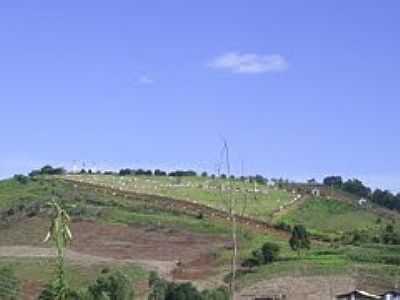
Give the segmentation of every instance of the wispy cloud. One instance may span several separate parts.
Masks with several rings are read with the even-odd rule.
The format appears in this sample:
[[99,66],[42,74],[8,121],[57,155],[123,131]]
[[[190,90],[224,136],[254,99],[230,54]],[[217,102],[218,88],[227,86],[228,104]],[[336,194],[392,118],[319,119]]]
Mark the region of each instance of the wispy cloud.
[[154,80],[146,75],[142,75],[138,77],[137,82],[138,84],[145,85],[153,84],[154,82]]
[[286,59],[282,56],[278,54],[263,55],[252,53],[229,52],[216,57],[207,65],[211,68],[217,69],[228,70],[234,73],[252,74],[256,74],[272,72],[280,72],[288,70],[288,63]]

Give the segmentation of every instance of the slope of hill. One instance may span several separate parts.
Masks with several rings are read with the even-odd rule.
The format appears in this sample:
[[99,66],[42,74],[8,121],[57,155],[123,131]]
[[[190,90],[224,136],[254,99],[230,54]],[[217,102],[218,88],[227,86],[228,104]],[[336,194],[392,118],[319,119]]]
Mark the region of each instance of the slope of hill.
[[221,186],[224,197],[233,197],[238,202],[243,204],[239,205],[245,209],[245,214],[264,221],[271,220],[273,213],[297,200],[298,195],[290,193],[284,190],[264,185],[258,185],[253,183],[243,182],[237,180],[233,182],[231,186],[227,184],[227,180],[198,177],[140,176],[91,175],[71,175],[64,177],[70,180],[105,186],[124,191],[130,191],[144,194],[164,196],[206,205],[221,210],[226,209],[224,202],[224,198],[221,200]]
[[[124,178],[120,185],[119,179],[108,176],[99,176],[95,179],[101,183],[100,187],[90,182],[89,175],[73,182],[62,180],[58,177],[37,178],[21,184],[15,180],[0,181],[0,265],[12,265],[23,282],[25,295],[37,293],[50,278],[54,268],[53,250],[41,242],[47,229],[49,218],[46,202],[54,196],[63,204],[68,206],[73,219],[74,242],[68,252],[68,271],[72,285],[78,287],[90,282],[103,267],[122,269],[133,277],[139,295],[146,295],[146,278],[148,270],[157,270],[165,277],[176,280],[190,280],[200,287],[214,287],[223,283],[228,271],[230,249],[230,230],[225,217],[213,217],[212,212],[217,216],[219,207],[213,197],[222,196],[215,191],[199,193],[203,189],[195,185],[205,184],[207,180],[202,178],[183,178],[180,187],[174,186],[160,194],[160,185],[152,186],[151,178]],[[239,286],[244,292],[256,284],[259,288],[262,282],[279,278],[313,276],[350,276],[358,281],[362,274],[367,283],[386,288],[395,284],[399,275],[399,246],[366,243],[352,244],[334,244],[314,242],[310,251],[299,257],[289,247],[287,233],[267,227],[262,231],[257,220],[253,226],[239,226],[240,261],[244,261],[266,241],[272,241],[281,247],[280,259],[274,263],[251,270],[242,269],[238,275]],[[380,225],[376,224],[378,216],[374,211],[353,207],[348,203],[326,199],[303,198],[298,202],[286,201],[287,207],[277,221],[284,221],[291,224],[302,223],[317,233],[336,233],[341,231],[385,226],[385,219]],[[248,220],[259,219],[261,215],[257,208],[270,214],[272,220],[273,212],[284,196],[290,199],[292,192],[267,188],[262,192],[253,192],[250,185],[241,190],[251,195],[255,194],[261,198],[255,199]],[[168,207],[174,203],[173,197],[186,198],[184,203],[201,204],[212,206],[211,214],[186,213],[180,210],[173,210]],[[129,179],[136,183],[143,183],[138,190],[128,186]],[[161,205],[149,205],[152,200]],[[262,202],[276,202],[267,205]],[[264,187],[256,187],[259,191]]]

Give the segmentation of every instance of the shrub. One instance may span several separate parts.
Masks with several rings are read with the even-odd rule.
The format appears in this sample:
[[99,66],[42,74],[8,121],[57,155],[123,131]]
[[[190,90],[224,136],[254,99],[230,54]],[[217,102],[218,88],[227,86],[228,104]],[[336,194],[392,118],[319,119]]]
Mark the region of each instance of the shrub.
[[149,278],[149,284],[151,291],[148,297],[148,300],[229,300],[229,294],[226,288],[221,288],[209,290],[204,290],[200,293],[190,282],[181,284],[170,282],[160,278],[156,272],[151,272]]
[[167,292],[165,298],[165,300],[202,300],[202,297],[200,293],[192,284],[193,283],[185,283],[181,284],[169,283],[168,286]]
[[291,239],[290,237],[289,244],[290,246],[293,251],[297,251],[299,256],[300,256],[302,250],[306,250],[310,249],[310,242],[308,237],[308,233],[303,225],[295,225],[293,229]]
[[18,183],[23,184],[27,184],[29,181],[29,177],[25,176],[26,175],[17,174],[13,176],[15,177],[14,178]]
[[3,267],[1,268],[0,269],[0,299],[7,300],[14,300],[19,299],[19,282],[17,278],[16,277],[14,270],[9,267]]
[[262,247],[261,250],[264,261],[264,264],[268,264],[276,260],[279,255],[280,249],[279,245],[270,242],[266,242]]
[[116,272],[101,274],[97,279],[95,283],[88,287],[88,299],[100,299],[123,300],[131,300],[134,296],[134,292],[132,287],[132,283],[126,275],[119,271]]
[[[61,293],[60,286],[55,282],[51,282],[53,283],[48,284],[44,290],[40,294],[38,299],[41,300],[57,300],[61,298],[61,299],[66,300],[84,300],[89,299],[87,300],[91,299],[84,296],[80,296],[77,292],[73,290],[68,287],[64,287],[62,292]],[[59,295],[64,295],[62,296],[57,296]]]
[[279,245],[269,242],[267,242],[263,244],[263,245],[260,249],[254,250],[252,253],[252,257],[244,261],[243,266],[247,267],[251,267],[263,265],[271,263],[277,260],[277,259],[279,255],[280,249]]
[[289,232],[293,229],[292,228],[291,225],[286,223],[282,221],[280,222],[274,226],[275,228]]
[[227,289],[222,287],[212,290],[204,290],[201,295],[203,300],[228,300],[229,298],[229,293]]

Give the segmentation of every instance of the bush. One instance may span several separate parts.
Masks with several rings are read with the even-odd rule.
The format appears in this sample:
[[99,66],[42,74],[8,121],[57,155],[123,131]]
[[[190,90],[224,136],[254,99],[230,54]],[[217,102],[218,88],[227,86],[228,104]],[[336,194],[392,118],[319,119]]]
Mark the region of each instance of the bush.
[[268,264],[271,263],[277,259],[279,255],[280,249],[279,245],[270,242],[266,242],[262,247],[261,250],[264,261],[264,264]]
[[164,171],[157,169],[154,171],[154,175],[157,176],[167,176],[167,173]]
[[293,231],[292,230],[292,229],[291,225],[286,223],[282,221],[280,222],[274,226],[275,228],[289,232]]
[[214,290],[204,290],[201,295],[203,300],[228,300],[229,298],[229,293],[227,289],[222,287],[221,287]]
[[279,245],[270,242],[266,242],[261,248],[253,251],[252,253],[252,257],[244,261],[243,266],[248,267],[253,267],[272,263],[272,262],[276,261],[279,255],[280,249]]
[[302,225],[295,225],[292,231],[292,235],[289,241],[290,246],[293,251],[297,251],[299,256],[300,256],[302,250],[306,250],[310,249],[310,243],[308,234],[304,226]]
[[27,184],[29,181],[29,177],[25,176],[26,175],[17,174],[13,176],[15,177],[14,178],[18,183],[23,184]]
[[17,278],[16,277],[14,270],[9,267],[3,267],[1,268],[0,269],[0,299],[7,300],[14,300],[19,299],[19,282]]
[[47,165],[38,170],[34,170],[28,174],[30,175],[28,176],[32,177],[40,175],[62,175],[66,173],[66,170],[63,168],[62,167],[58,168],[53,168],[52,166],[48,165]]
[[88,287],[88,292],[87,299],[101,299],[124,300],[130,300],[134,298],[134,292],[132,287],[132,283],[126,275],[121,272],[117,271],[116,272],[103,274],[98,277],[95,283]]
[[[53,282],[53,283],[48,284],[44,290],[40,294],[38,299],[41,300],[50,300],[61,299],[59,298],[66,300],[84,300],[89,299],[90,298],[86,298],[83,294],[82,296],[78,294],[78,293],[67,287],[64,287],[62,291],[61,292],[60,286],[55,283],[57,282]],[[62,294],[64,296],[58,296]]]
[[181,284],[170,282],[160,278],[156,272],[151,272],[149,278],[149,284],[151,291],[148,297],[148,300],[229,300],[229,294],[226,288],[221,288],[209,290],[204,290],[200,293],[190,282]]
[[172,282],[168,284],[167,294],[166,292],[165,300],[202,300],[202,297],[199,291],[190,283],[176,284]]
[[197,176],[197,173],[195,171],[189,170],[185,171],[181,170],[177,170],[172,172],[171,172],[167,175],[173,177],[181,177],[188,176],[186,177],[193,176]]

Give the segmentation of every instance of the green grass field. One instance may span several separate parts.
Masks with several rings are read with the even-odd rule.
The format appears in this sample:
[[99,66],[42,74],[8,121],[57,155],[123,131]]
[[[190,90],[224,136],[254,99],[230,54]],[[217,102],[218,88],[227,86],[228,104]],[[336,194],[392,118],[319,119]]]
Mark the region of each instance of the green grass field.
[[[121,176],[87,175],[74,175],[67,178],[85,182],[104,185],[119,189],[141,193],[159,195],[198,203],[210,206],[219,209],[226,209],[225,203],[228,197],[233,197],[238,204],[238,210],[244,210],[245,214],[266,221],[270,220],[273,212],[286,205],[293,200],[294,196],[285,190],[269,187],[265,185],[255,185],[251,183],[246,183],[238,181],[232,181],[230,189],[227,180],[205,178],[201,177],[185,177],[175,178],[171,177]],[[221,185],[223,192],[221,197]]]
[[302,224],[311,231],[318,233],[323,233],[327,234],[338,233],[355,230],[356,229],[360,230],[362,229],[375,230],[379,227],[377,223],[378,216],[365,209],[356,207],[350,204],[321,198],[307,200],[299,209],[289,211],[286,215],[282,216],[278,221],[282,221],[289,224]]
[[[110,264],[95,264],[97,265],[72,264],[67,261],[66,264],[66,279],[71,288],[76,289],[84,288],[91,284],[100,275],[102,270],[106,269],[110,271],[121,271],[128,276],[134,285],[138,285],[139,283],[147,280],[148,276],[148,272],[145,271],[140,267],[133,264],[127,264],[123,266],[118,266]],[[17,277],[20,282],[30,282],[34,281],[42,286],[44,286],[52,280],[56,271],[56,263],[55,259],[43,258],[0,258],[0,267],[10,267],[14,270]]]

